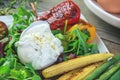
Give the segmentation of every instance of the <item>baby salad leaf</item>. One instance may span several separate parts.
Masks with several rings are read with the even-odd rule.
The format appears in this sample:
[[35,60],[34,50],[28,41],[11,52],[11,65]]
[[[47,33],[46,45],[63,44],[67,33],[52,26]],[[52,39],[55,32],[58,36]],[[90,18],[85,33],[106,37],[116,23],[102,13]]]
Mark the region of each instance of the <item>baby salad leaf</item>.
[[[57,39],[58,38],[61,40],[64,47],[64,53],[69,54],[74,53],[72,54],[79,55],[86,55],[92,53],[98,53],[99,52],[98,49],[97,45],[92,43],[91,44],[87,43],[87,41],[89,38],[90,37],[89,32],[81,30],[77,28],[68,33],[64,35],[65,34],[61,34],[64,38],[65,39],[61,39],[61,37],[59,35],[60,33],[55,35],[56,36],[57,35]],[[66,57],[67,59],[67,56]]]
[[14,20],[12,25],[10,26],[9,31],[9,36],[8,34],[9,41],[7,45],[5,46],[5,50],[6,54],[10,55],[8,54],[12,53],[16,53],[16,48],[14,44],[15,42],[19,40],[20,35],[22,31],[26,28],[34,21],[34,17],[32,16],[34,16],[32,11],[24,9],[25,8],[20,7],[19,9],[18,7],[18,13],[14,14],[13,15]]
[[25,67],[29,69],[30,69],[30,71],[34,74],[32,78],[32,80],[42,80],[39,75],[36,74],[34,68],[33,69],[32,64],[28,63],[24,65],[26,66]]
[[35,74],[34,67],[33,69],[32,64],[28,63],[26,63],[25,66],[26,68],[30,69],[30,71],[34,74]]
[[42,80],[38,75],[34,75],[32,78],[32,80]]
[[9,33],[7,37],[9,40],[7,44],[6,44],[4,49],[3,50],[5,54],[5,57],[4,58],[0,58],[0,80],[11,80],[9,79],[18,80],[33,80],[31,79],[36,80],[34,79],[38,80],[41,80],[40,76],[38,75],[37,74],[33,68],[32,65],[29,64],[25,65],[20,62],[17,55],[16,56],[17,51],[16,49],[15,42],[19,40],[21,32],[26,28],[34,21],[33,12],[29,10],[23,9],[25,8],[20,7],[19,9],[18,7],[18,13],[14,14],[13,15],[14,20],[12,25],[10,27],[8,31],[8,33]]
[[[89,37],[78,29],[76,27],[76,29],[70,32],[67,37],[67,40],[69,44],[68,43],[69,46],[68,51],[64,51],[67,52],[72,52],[78,55],[82,54],[83,53],[87,53],[88,51],[88,45],[87,47],[88,44],[86,42],[88,38]],[[82,49],[82,53],[81,51]],[[71,48],[71,49],[70,50],[70,48]]]
[[5,75],[3,74],[8,74],[10,71],[10,65],[5,65],[7,66],[0,66],[0,76]]

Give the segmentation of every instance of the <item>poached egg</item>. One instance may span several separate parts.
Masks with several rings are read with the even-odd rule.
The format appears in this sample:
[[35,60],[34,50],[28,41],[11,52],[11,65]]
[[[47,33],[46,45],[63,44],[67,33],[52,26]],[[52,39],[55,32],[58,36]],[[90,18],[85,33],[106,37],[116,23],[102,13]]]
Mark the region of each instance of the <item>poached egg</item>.
[[17,42],[16,43],[18,56],[21,62],[24,63],[31,63],[34,69],[39,70],[40,70],[52,64],[56,61],[58,57],[63,51],[63,47],[60,40],[53,35],[50,29],[50,27],[48,23],[44,21],[35,21],[37,22],[33,22],[28,28],[23,31],[20,37],[20,40]]

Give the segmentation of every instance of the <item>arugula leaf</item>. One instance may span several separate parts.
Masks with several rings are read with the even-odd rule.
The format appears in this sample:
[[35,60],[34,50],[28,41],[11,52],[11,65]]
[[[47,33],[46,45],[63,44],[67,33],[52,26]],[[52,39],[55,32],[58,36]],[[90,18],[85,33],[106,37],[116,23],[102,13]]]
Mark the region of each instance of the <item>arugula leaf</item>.
[[[57,38],[59,38],[62,42],[62,43],[64,46],[64,53],[69,54],[74,53],[72,54],[79,55],[86,55],[92,53],[98,53],[99,52],[98,48],[96,44],[88,44],[87,41],[90,36],[88,32],[86,31],[81,30],[77,28],[73,30],[67,34],[65,34],[59,33],[54,36],[58,35],[57,36]],[[61,39],[61,36],[58,34],[61,34],[64,38],[65,39]],[[65,60],[69,58],[66,56],[66,59],[63,60]]]
[[25,67],[29,69],[30,69],[30,71],[34,74],[35,74],[34,67],[33,69],[32,64],[28,63],[24,65],[26,66]]
[[42,80],[38,75],[34,75],[32,78],[32,80]]
[[30,69],[30,70],[33,74],[32,80],[42,80],[39,75],[37,75],[33,67],[32,68],[32,64],[28,63],[24,65],[26,66],[25,67],[29,69]]
[[[79,47],[81,45],[84,49],[84,53],[87,53],[88,52],[88,48],[86,42],[88,38],[88,36],[83,33],[78,29],[75,29],[75,33],[78,38],[79,42]],[[78,50],[77,53],[79,53]]]

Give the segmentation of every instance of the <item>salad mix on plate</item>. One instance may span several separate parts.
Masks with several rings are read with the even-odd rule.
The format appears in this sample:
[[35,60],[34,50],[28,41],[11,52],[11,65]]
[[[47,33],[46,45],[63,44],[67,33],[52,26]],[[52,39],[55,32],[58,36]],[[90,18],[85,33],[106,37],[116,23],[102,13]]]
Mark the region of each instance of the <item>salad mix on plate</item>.
[[[41,16],[36,16],[35,10],[31,11],[26,9],[22,7],[18,8],[18,13],[12,15],[14,19],[13,24],[8,28],[7,33],[9,33],[5,36],[0,35],[0,79],[3,80],[7,80],[11,79],[18,80],[42,80],[42,75],[38,74],[45,68],[54,64],[66,61],[70,59],[76,58],[80,56],[83,56],[91,54],[99,53],[97,45],[92,43],[96,35],[96,31],[94,26],[85,21],[80,18],[80,10],[78,6],[72,1],[68,0],[61,3],[40,15]],[[0,32],[2,31],[2,27],[0,25]],[[40,24],[35,24],[33,24],[37,22],[39,23],[41,20]],[[36,69],[35,67],[40,67]]]

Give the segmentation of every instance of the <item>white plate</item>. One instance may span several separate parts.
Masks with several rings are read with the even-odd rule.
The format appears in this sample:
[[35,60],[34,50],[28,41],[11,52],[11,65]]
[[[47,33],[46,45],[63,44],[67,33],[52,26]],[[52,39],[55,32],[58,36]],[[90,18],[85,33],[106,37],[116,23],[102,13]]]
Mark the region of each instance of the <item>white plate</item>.
[[120,28],[120,13],[119,15],[111,14],[103,10],[96,1],[97,0],[84,0],[85,3],[88,8],[96,15],[106,22],[116,27]]
[[[109,52],[109,51],[103,42],[98,35],[97,35],[94,41],[92,42],[95,43],[98,45],[98,48],[101,53],[108,52]],[[0,21],[1,21],[5,22],[7,26],[8,26],[12,25],[13,19],[13,17],[11,16],[0,16]],[[81,18],[87,21],[83,15],[81,15]]]
[[[98,34],[95,35],[97,35],[93,42],[94,44],[95,42],[98,46],[98,48],[101,53],[105,52],[109,52],[109,51],[102,40],[101,39]],[[81,14],[81,18],[85,20],[86,21],[87,21],[86,18],[82,15]]]
[[13,21],[13,17],[9,15],[10,16],[0,16],[0,21],[4,21],[2,22],[6,23],[7,26],[10,26],[11,25]]

